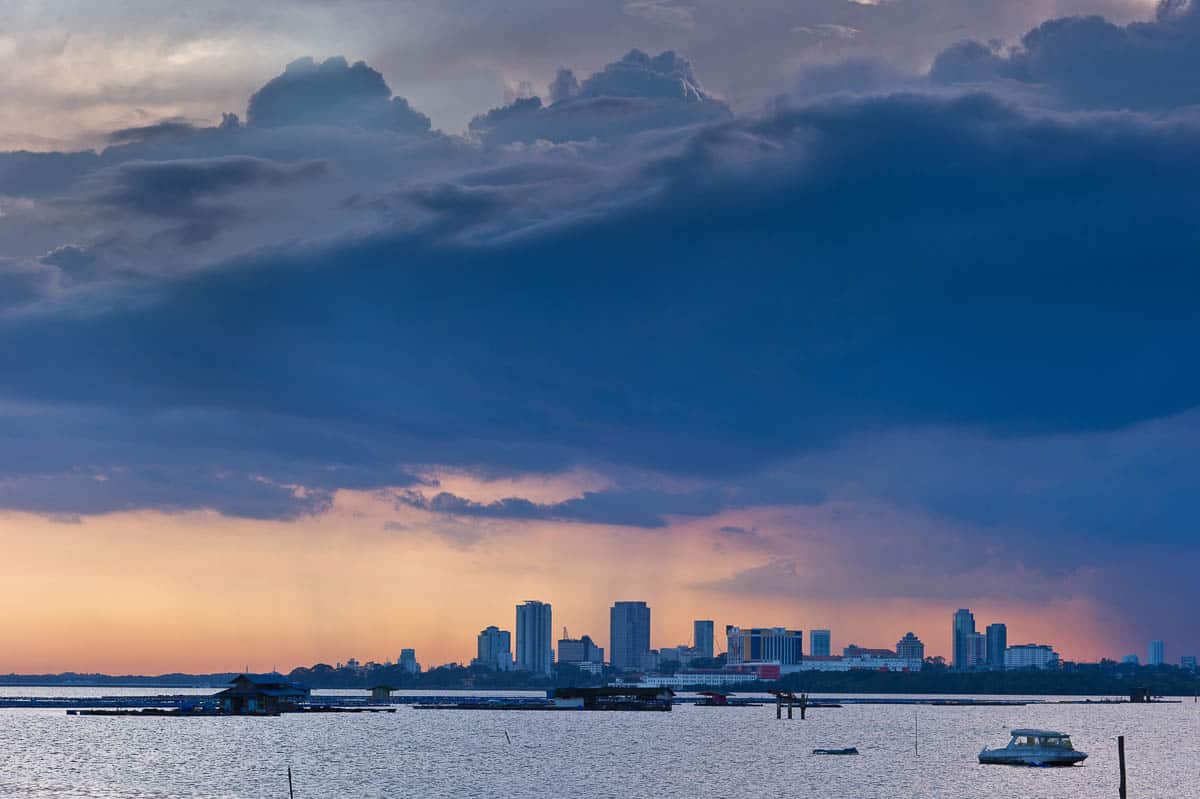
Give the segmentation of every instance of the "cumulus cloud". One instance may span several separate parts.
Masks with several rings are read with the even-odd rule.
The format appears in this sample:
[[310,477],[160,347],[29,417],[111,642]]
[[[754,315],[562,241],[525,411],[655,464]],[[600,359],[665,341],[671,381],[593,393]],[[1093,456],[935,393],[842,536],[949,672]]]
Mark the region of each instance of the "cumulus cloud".
[[558,142],[598,139],[614,139],[653,129],[677,128],[726,120],[732,116],[726,104],[707,94],[699,85],[690,62],[670,51],[652,57],[638,50],[633,50],[575,86],[573,74],[560,71],[551,87],[553,104],[545,107],[538,97],[518,99],[510,105],[495,109],[472,119],[469,130],[489,145],[496,145],[543,140]]
[[429,118],[411,107],[404,98],[395,97],[379,72],[360,61],[350,66],[344,57],[336,56],[319,63],[308,57],[291,62],[282,74],[272,79],[251,96],[247,110],[247,124],[256,127],[276,127],[292,125],[326,125],[390,130],[418,135],[428,133],[431,127]]
[[964,41],[938,54],[929,75],[934,82],[944,84],[978,83],[1002,80],[1048,87],[1058,98],[1074,107],[1164,109],[1200,102],[1200,89],[1193,77],[1200,63],[1200,6],[1190,0],[1160,0],[1154,21],[1117,25],[1099,16],[1067,17],[1046,21],[1023,36],[1019,46],[1005,49],[999,42]]

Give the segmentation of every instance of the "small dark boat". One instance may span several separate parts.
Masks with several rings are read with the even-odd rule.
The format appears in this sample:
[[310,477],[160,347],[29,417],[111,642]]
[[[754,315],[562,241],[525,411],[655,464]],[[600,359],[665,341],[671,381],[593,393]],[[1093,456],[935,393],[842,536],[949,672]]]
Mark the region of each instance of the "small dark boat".
[[820,748],[811,750],[813,755],[857,755],[859,753],[856,747],[848,747],[846,748]]

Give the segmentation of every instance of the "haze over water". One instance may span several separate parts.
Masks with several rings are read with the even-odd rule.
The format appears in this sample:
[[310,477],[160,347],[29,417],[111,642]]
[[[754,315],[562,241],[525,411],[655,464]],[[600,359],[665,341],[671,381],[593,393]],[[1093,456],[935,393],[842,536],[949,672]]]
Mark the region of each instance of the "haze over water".
[[[1109,799],[1117,796],[1116,735],[1127,737],[1130,797],[1195,798],[1200,778],[1200,706],[1190,701],[1179,704],[1087,706],[961,707],[856,706],[811,711],[808,720],[776,721],[773,706],[728,709],[681,706],[668,713],[611,713],[397,710],[395,714],[292,715],[270,718],[197,718],[69,717],[60,710],[0,710],[0,795],[47,799],[68,796],[84,799],[286,797],[288,765],[292,766],[297,797],[506,797],[513,799],[620,797],[630,799],[807,796],[893,799],[900,797],[951,799]],[[976,756],[983,745],[1002,746],[1015,726],[1036,726],[1067,731],[1090,758],[1078,768],[1044,769],[977,765]],[[858,757],[811,756],[814,747],[858,746]]]

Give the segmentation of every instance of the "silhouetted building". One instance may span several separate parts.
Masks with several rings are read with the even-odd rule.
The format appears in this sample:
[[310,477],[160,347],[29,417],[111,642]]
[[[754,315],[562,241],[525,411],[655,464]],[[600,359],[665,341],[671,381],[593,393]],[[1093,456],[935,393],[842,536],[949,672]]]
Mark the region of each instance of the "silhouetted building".
[[1006,625],[1002,623],[995,623],[987,626],[986,631],[986,663],[989,668],[1004,669],[1005,651],[1007,647],[1007,632]]
[[1195,671],[1197,668],[1197,660],[1196,656],[1186,655],[1180,657],[1180,668]]
[[396,690],[395,687],[387,684],[375,685],[370,689],[372,701],[386,703],[390,702],[392,692]]
[[897,642],[896,651],[897,656],[903,659],[912,661],[923,662],[925,657],[925,648],[923,643],[911,631],[906,633],[904,637]]
[[496,671],[510,671],[513,666],[513,657],[511,649],[511,635],[509,631],[501,630],[494,625],[486,628],[479,633],[477,640],[477,655],[475,663]]
[[410,648],[401,649],[400,657],[397,665],[412,674],[419,674],[421,671],[421,667],[416,658],[414,649]]
[[1152,666],[1159,666],[1163,665],[1165,661],[1164,654],[1164,641],[1155,639],[1149,642],[1147,665]]
[[231,687],[216,694],[216,698],[222,711],[227,713],[253,715],[268,715],[295,708],[298,702],[308,698],[310,693],[308,688],[289,682],[277,675],[263,676],[243,674],[231,681]]
[[595,663],[602,664],[604,660],[604,649],[597,646],[589,636],[585,635],[578,639],[559,639],[557,647],[557,663],[576,664]]
[[551,674],[553,662],[552,641],[552,609],[550,604],[528,599],[522,604],[516,606],[516,633],[517,639],[516,668],[535,673]]
[[714,654],[714,622],[710,620],[695,620],[693,624],[694,629],[693,640],[693,647],[701,658],[712,658]]
[[727,645],[727,667],[741,664],[776,663],[785,666],[801,664],[803,658],[803,635],[801,630],[790,630],[782,627],[764,628],[741,628],[730,625],[726,627]]
[[651,668],[650,664],[651,614],[650,609],[644,601],[617,601],[610,610],[610,661],[613,668],[619,670],[633,671]]
[[810,631],[810,643],[808,655],[816,657],[823,657],[830,656],[831,652],[831,632],[827,629],[814,629]]
[[1134,654],[1128,654],[1123,656],[1121,661],[1123,665],[1129,665],[1138,666],[1140,662],[1138,655]]
[[952,667],[959,670],[968,668],[971,664],[971,649],[970,636],[975,634],[975,622],[973,614],[967,609],[963,608],[956,611],[953,617],[952,640]]
[[968,668],[980,668],[986,664],[986,635],[976,632],[968,636],[969,652]]
[[681,666],[688,666],[694,659],[706,657],[695,648],[683,645],[672,647],[665,647],[657,650],[658,654],[657,660],[660,667],[668,663],[677,663]]
[[878,658],[896,658],[898,654],[890,650],[878,648],[865,648],[853,643],[843,648],[842,658],[849,658],[873,657]]
[[1026,644],[1008,647],[1005,654],[1005,668],[1014,670],[1025,669],[1056,669],[1060,665],[1059,656],[1050,645]]

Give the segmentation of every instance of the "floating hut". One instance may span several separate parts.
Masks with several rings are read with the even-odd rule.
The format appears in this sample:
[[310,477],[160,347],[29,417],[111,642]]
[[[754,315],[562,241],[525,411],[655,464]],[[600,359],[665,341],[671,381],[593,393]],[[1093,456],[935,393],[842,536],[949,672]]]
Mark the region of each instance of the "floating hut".
[[372,702],[376,702],[389,703],[391,699],[391,694],[398,688],[385,684],[375,685],[370,689]]
[[223,713],[242,715],[276,715],[283,712],[296,710],[299,703],[309,698],[310,693],[309,689],[276,676],[261,676],[241,674],[232,681],[231,687],[213,695]]

